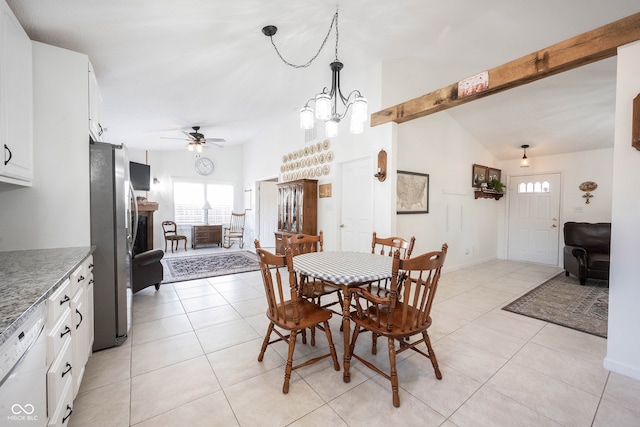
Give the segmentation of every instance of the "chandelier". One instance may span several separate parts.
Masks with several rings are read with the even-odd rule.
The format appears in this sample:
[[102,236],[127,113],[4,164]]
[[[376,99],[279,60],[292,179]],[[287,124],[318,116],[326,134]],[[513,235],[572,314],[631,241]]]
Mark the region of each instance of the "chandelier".
[[[273,36],[277,31],[277,27],[272,25],[266,26],[262,29],[263,34],[269,38],[277,54],[284,63],[295,68],[306,68],[315,60],[325,45],[334,26],[336,34],[335,51],[335,59],[330,65],[332,76],[332,83],[330,89],[326,87],[312,98],[308,100],[300,112],[300,128],[305,129],[313,129],[316,118],[325,122],[325,131],[326,137],[337,137],[339,123],[346,117],[347,113],[351,108],[350,130],[352,134],[362,134],[367,117],[367,101],[358,90],[353,90],[345,97],[340,86],[340,72],[345,65],[338,60],[338,44],[339,40],[338,19],[337,9],[327,33],[318,51],[307,63],[300,65],[293,64],[283,58],[273,40]],[[315,111],[311,106],[315,103]]]

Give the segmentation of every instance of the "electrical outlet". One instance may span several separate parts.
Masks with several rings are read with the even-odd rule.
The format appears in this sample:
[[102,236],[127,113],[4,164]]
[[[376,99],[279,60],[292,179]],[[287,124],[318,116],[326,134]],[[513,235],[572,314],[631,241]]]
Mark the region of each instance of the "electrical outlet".
[[581,207],[574,207],[574,213],[583,213],[583,208]]

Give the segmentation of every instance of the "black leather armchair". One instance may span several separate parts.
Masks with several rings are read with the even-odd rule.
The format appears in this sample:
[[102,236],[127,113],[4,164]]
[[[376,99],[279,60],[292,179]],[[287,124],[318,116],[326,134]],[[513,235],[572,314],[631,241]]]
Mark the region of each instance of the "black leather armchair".
[[573,274],[579,278],[581,286],[585,284],[587,278],[609,280],[610,256],[611,223],[599,223],[567,222],[564,226],[564,239],[565,243],[564,252],[564,263],[565,275]]
[[163,267],[161,261],[164,255],[164,251],[157,249],[140,253],[134,256],[132,260],[132,292],[136,292],[154,284],[157,291],[159,290],[161,282],[163,278]]

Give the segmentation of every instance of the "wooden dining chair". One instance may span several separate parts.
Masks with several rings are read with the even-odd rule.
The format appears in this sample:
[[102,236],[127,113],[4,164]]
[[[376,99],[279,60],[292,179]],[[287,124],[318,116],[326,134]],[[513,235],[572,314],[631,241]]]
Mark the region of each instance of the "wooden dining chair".
[[171,246],[171,251],[174,252],[174,242],[175,244],[175,249],[178,250],[178,245],[180,241],[184,241],[184,250],[187,251],[187,238],[185,235],[181,235],[177,233],[177,224],[173,221],[163,221],[161,225],[162,225],[165,243],[165,253],[167,249],[167,242],[170,242]]
[[[310,300],[324,308],[328,308],[333,312],[341,316],[343,304],[342,294],[340,286],[318,279],[304,276],[300,276],[298,281],[299,287],[299,295]],[[289,236],[283,236],[283,247],[291,247],[292,256],[314,252],[323,252],[323,233],[321,230],[318,235],[301,234],[297,234]],[[321,297],[336,293],[337,299],[322,305]],[[315,345],[315,329],[311,328],[311,345]],[[339,310],[330,309],[335,305],[339,305]]]
[[[385,297],[376,296],[364,288],[351,288],[348,292],[353,298],[357,309],[351,313],[351,319],[356,325],[349,348],[349,358],[345,359],[345,376],[348,376],[351,357],[360,361],[366,366],[388,379],[392,384],[393,406],[400,407],[398,379],[396,365],[396,355],[406,350],[410,349],[428,358],[431,362],[437,379],[443,378],[427,331],[432,322],[430,313],[448,248],[446,242],[440,251],[429,252],[410,259],[401,259],[399,249],[394,253],[392,267],[392,277],[390,282],[389,295]],[[357,340],[361,330],[367,330],[379,336],[388,337],[390,373],[384,372],[372,363],[354,353]],[[412,342],[405,340],[421,333],[422,338]],[[417,347],[424,342],[427,353]]]
[[[331,356],[335,371],[340,370],[328,320],[332,317],[331,311],[324,309],[310,301],[299,296],[290,248],[285,248],[285,255],[276,255],[261,248],[258,239],[255,244],[258,257],[268,305],[267,310],[267,316],[270,322],[257,360],[262,362],[267,346],[283,340],[289,344],[283,388],[283,393],[288,393],[291,374],[293,370],[306,366]],[[323,325],[329,347],[329,352],[294,366],[292,361],[298,332],[319,324]],[[272,333],[276,334],[279,338],[269,341]],[[289,331],[288,336],[278,329]]]
[[[415,242],[415,237],[413,236],[408,241],[400,237],[390,237],[384,238],[378,237],[376,232],[373,232],[372,243],[372,254],[377,254],[385,256],[392,256],[395,250],[400,250],[400,259],[407,259],[411,257]],[[386,279],[372,282],[367,285],[370,292],[378,296],[387,296],[389,287],[389,279]],[[377,354],[377,336],[372,333],[372,354]]]

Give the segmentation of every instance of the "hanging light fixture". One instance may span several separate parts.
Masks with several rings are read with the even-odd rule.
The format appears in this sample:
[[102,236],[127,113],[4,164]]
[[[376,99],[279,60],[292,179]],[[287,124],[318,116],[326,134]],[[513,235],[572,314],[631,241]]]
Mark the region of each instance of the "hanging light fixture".
[[[284,63],[295,68],[307,68],[319,54],[325,45],[334,25],[336,33],[335,54],[335,59],[330,65],[332,76],[332,83],[330,89],[326,87],[312,98],[308,100],[300,112],[300,127],[307,130],[314,128],[316,118],[325,122],[325,132],[327,137],[337,137],[339,122],[345,118],[351,107],[350,132],[354,134],[359,134],[363,132],[365,123],[367,119],[367,101],[358,90],[353,90],[345,97],[340,86],[340,72],[345,65],[338,60],[338,44],[339,40],[338,19],[337,9],[328,32],[317,53],[307,63],[300,65],[293,64],[285,60],[280,53],[273,40],[273,36],[277,31],[277,27],[272,25],[266,26],[262,29],[263,34],[270,38],[277,54]],[[315,104],[315,110],[310,106]],[[340,107],[345,108],[341,113]]]
[[526,149],[529,148],[529,145],[525,145],[527,144],[521,146],[521,149],[522,147],[524,151],[523,156],[520,163],[520,167],[529,167],[529,161],[526,154]]

